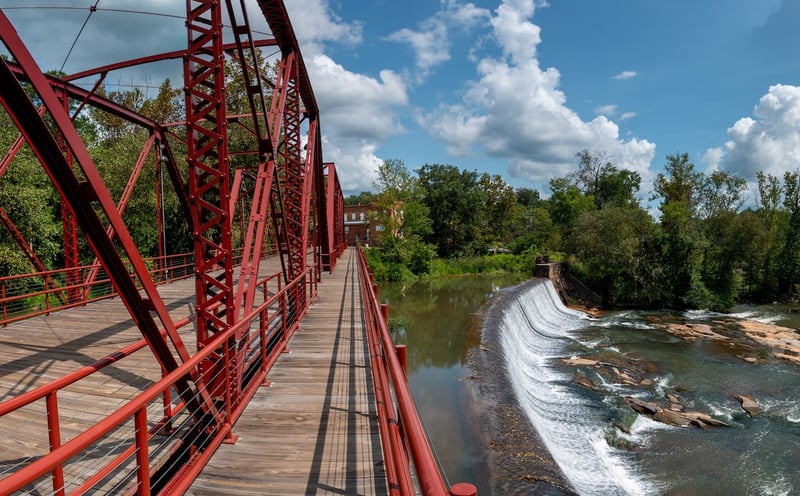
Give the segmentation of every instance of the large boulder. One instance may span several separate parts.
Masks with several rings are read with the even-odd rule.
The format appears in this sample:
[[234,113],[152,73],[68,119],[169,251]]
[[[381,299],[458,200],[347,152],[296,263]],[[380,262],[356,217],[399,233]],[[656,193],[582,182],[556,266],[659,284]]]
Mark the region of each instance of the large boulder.
[[656,413],[661,409],[657,403],[653,402],[647,402],[636,398],[630,397],[626,397],[625,399],[632,409],[641,414],[652,416]]
[[759,412],[760,412],[760,407],[756,401],[752,398],[747,396],[741,395],[736,395],[733,397],[740,402],[742,408],[749,416],[753,416]]
[[[673,404],[670,408],[662,408],[658,403],[646,401],[631,397],[627,397],[626,400],[633,410],[641,414],[649,416],[655,420],[666,424],[684,427],[692,425],[702,428],[713,426],[728,427],[728,424],[702,412],[690,411],[682,411]],[[677,406],[682,408],[682,404]]]
[[683,413],[672,410],[661,409],[653,415],[653,420],[670,425],[674,425],[682,427],[689,427],[693,421],[682,414]]

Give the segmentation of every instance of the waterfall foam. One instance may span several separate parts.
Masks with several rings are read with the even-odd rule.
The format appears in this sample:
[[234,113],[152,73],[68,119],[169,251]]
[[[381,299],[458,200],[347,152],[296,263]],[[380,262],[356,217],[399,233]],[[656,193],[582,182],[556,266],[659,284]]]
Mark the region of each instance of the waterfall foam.
[[574,332],[590,324],[585,314],[563,306],[550,280],[542,279],[522,290],[512,304],[507,307],[500,324],[500,337],[506,360],[506,368],[519,403],[555,461],[575,489],[582,495],[627,495],[652,494],[657,491],[648,482],[637,476],[626,453],[611,447],[605,440],[604,431],[605,424],[598,408],[580,396],[572,383],[572,377],[556,367],[558,360],[565,356],[567,345],[575,342]]

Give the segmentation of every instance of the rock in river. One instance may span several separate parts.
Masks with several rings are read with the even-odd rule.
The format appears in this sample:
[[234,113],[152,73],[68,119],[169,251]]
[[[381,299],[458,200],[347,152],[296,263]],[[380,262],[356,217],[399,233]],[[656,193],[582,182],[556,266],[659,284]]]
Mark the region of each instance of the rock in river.
[[747,396],[741,395],[736,395],[733,397],[740,402],[742,408],[748,415],[752,417],[760,411],[760,407],[756,401],[752,398]]

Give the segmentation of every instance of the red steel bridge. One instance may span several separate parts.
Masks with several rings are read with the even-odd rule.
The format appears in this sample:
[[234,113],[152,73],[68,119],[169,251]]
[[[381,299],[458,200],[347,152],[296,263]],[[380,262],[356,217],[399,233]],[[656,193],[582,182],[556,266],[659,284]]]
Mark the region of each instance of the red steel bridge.
[[[0,276],[0,494],[391,494],[475,494],[471,484],[448,486],[436,462],[411,398],[400,357],[387,328],[385,314],[361,252],[344,244],[342,194],[335,164],[323,162],[319,107],[283,1],[259,0],[250,12],[244,0],[186,0],[186,48],[60,76],[45,74],[0,8],[0,40],[10,57],[0,60],[0,104],[19,132],[0,160],[0,187],[20,154],[34,155],[60,201],[64,267],[46,267],[9,205],[0,205],[0,223],[36,273]],[[180,122],[158,122],[104,95],[102,82],[115,71],[168,59],[182,65],[184,114]],[[145,135],[122,193],[113,197],[96,159],[76,128],[76,119],[88,109],[112,117]],[[157,196],[174,195],[194,248],[190,253],[166,254],[165,213],[157,206],[152,221],[159,231],[159,257],[142,256],[124,215],[136,188],[154,188]],[[233,110],[226,98],[231,85],[238,85],[246,103]],[[272,35],[256,37],[249,21],[263,15]],[[275,72],[265,70],[263,46],[275,51]],[[298,404],[318,398],[324,408],[318,412]],[[81,254],[90,249],[95,261],[81,266]],[[144,177],[156,177],[156,184],[140,185]],[[366,469],[367,485],[354,480]],[[303,470],[303,459],[314,466]],[[331,423],[341,413],[342,424]]]

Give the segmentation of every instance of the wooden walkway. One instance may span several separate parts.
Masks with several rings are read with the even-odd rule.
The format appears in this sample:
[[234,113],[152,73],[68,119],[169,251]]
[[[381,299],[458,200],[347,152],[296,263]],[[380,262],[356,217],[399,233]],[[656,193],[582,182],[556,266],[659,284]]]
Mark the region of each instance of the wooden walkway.
[[268,376],[273,385],[258,392],[234,427],[234,433],[240,437],[235,445],[221,445],[187,494],[200,495],[305,495],[326,494],[349,495],[384,495],[387,491],[371,374],[366,332],[364,326],[355,252],[350,248],[340,259],[333,274],[324,274],[318,297],[289,344],[290,352],[280,358]]
[[[283,354],[269,374],[272,386],[261,388],[232,429],[239,438],[236,444],[221,446],[187,494],[199,495],[387,494],[360,294],[355,253],[350,249],[341,257],[334,274],[323,274],[318,296],[289,344],[290,353]],[[0,328],[0,401],[9,399],[85,365],[142,338],[119,299],[110,299]],[[58,396],[63,442],[103,418],[161,378],[160,368],[147,347],[62,391]],[[41,402],[0,418],[0,479],[49,450],[46,422]],[[190,279],[159,287],[159,292],[176,320],[189,314],[194,304],[194,281]],[[84,459],[74,461],[65,470],[67,476],[89,472],[97,462],[91,450]],[[194,327],[188,326],[180,332],[188,350],[195,349]],[[263,273],[277,272],[278,266],[264,263]],[[37,487],[35,494],[48,494]]]

